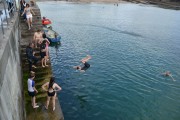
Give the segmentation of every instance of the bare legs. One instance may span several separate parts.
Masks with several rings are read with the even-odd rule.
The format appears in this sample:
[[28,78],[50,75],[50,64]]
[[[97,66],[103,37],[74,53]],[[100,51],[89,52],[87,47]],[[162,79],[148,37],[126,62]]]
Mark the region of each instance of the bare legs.
[[47,96],[46,107],[46,109],[48,109],[50,98],[51,97]]
[[88,61],[90,58],[91,60],[91,56],[90,55],[86,55],[88,56],[82,59],[81,60],[82,63],[84,63]]
[[53,97],[51,97],[47,96],[46,106],[45,106],[47,110],[49,105],[50,99],[51,98],[52,98],[52,102],[53,112],[55,110],[55,106],[56,93],[55,94]]
[[55,108],[55,103],[56,93],[52,98],[53,110],[54,112]]
[[42,67],[48,66],[46,62],[47,60],[46,61],[46,56],[44,56],[44,59],[43,57],[41,61]]
[[27,21],[29,29],[30,30],[32,26],[32,17],[28,18],[27,17]]
[[30,25],[32,28],[32,17],[28,19],[30,19]]
[[31,98],[32,102],[33,109],[34,108],[40,107],[38,106],[37,105],[35,96]]
[[30,18],[27,19],[28,26],[29,28],[28,27],[29,31],[31,29],[30,22]]
[[49,56],[48,47],[46,47],[46,60],[48,61],[49,60]]

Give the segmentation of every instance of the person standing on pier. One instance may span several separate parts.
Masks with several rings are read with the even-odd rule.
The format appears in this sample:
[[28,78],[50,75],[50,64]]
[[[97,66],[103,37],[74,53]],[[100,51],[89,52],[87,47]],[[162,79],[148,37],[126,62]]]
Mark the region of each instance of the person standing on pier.
[[35,76],[34,74],[30,74],[28,81],[28,92],[29,96],[33,97],[31,99],[33,108],[38,108],[39,107],[36,102],[36,97],[35,96],[38,92],[36,88],[35,89],[35,84],[34,80]]
[[32,26],[32,13],[35,15],[34,11],[32,10],[29,4],[26,4],[26,6],[24,10],[24,11],[21,16],[23,16],[26,12],[26,17],[29,29],[27,30],[30,30]]
[[50,60],[49,59],[49,47],[50,43],[48,39],[47,38],[45,33],[43,33],[42,37],[43,35],[43,40],[47,41],[46,42],[46,61]]
[[46,40],[45,40],[41,43],[40,48],[41,62],[43,68],[47,66],[48,67],[47,63],[45,62],[47,62],[46,57]]
[[43,34],[39,28],[34,34],[33,39],[34,45],[35,43],[35,48],[37,48],[37,46],[41,44],[43,39]]
[[45,91],[47,91],[47,95],[48,94],[45,108],[48,109],[50,98],[52,98],[53,108],[53,112],[55,109],[55,100],[57,93],[56,95],[56,91],[59,91],[63,89],[59,86],[59,85],[55,83],[55,78],[53,77],[51,77],[50,82],[48,82],[42,85],[42,89]]

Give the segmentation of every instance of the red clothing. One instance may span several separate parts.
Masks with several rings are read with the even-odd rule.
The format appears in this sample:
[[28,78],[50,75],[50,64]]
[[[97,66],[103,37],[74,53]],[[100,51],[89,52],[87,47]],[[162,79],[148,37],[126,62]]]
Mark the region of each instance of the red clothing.
[[51,24],[51,21],[48,19],[42,19],[42,24],[45,25]]

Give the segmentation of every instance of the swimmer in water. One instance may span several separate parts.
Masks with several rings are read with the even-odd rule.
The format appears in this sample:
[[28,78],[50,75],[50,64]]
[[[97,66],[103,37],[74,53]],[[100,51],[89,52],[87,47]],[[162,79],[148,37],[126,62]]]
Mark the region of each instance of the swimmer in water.
[[170,71],[167,71],[161,74],[167,77],[171,77],[173,81],[176,81],[172,76]]
[[79,72],[85,72],[90,66],[90,64],[86,62],[90,59],[91,59],[91,56],[90,55],[86,55],[88,56],[84,58],[80,61],[85,65],[83,67],[79,66],[75,66],[72,68],[79,70],[81,71]]

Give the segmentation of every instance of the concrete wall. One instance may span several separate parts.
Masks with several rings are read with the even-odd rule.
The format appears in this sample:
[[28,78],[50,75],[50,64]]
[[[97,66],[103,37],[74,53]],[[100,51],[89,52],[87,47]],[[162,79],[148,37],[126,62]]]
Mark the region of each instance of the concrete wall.
[[22,87],[22,79],[20,62],[19,45],[20,36],[19,21],[18,13],[16,12],[12,19],[10,23],[9,29],[6,30],[5,35],[6,37],[4,38],[0,37],[1,46],[0,51],[0,120],[24,120],[24,109]]

